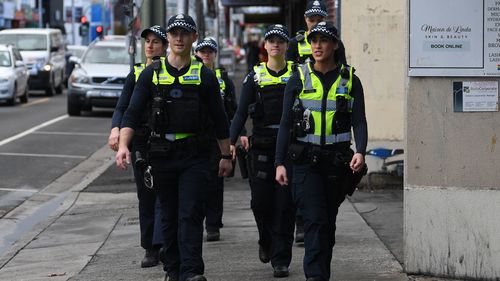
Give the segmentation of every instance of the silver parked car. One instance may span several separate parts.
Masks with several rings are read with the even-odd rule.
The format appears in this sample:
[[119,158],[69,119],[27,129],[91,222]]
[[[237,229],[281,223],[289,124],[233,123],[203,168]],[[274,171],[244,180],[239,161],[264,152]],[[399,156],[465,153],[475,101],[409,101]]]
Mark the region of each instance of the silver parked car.
[[[76,62],[75,67],[69,78],[68,85],[68,91],[67,110],[69,115],[77,116],[80,115],[82,110],[87,111],[91,111],[93,107],[101,107],[114,108],[121,93],[126,77],[130,70],[128,49],[125,36],[106,36],[101,39],[98,39],[89,45],[87,50],[81,59],[74,57],[70,57],[70,62]],[[137,52],[139,58],[140,56],[140,49]]]
[[29,77],[28,70],[19,51],[13,45],[8,45],[0,44],[0,100],[5,100],[10,105],[14,105],[18,97],[22,103],[26,103],[28,100],[28,79]]

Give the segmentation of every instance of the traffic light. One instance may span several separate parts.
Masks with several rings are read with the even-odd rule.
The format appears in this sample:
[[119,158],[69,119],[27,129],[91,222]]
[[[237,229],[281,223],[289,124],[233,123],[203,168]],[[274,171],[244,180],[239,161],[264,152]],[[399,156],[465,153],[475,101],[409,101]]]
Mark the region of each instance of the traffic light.
[[89,24],[88,20],[86,16],[82,16],[80,19],[80,22],[81,24],[79,28],[79,35],[83,37],[88,36],[89,28]]
[[96,36],[98,37],[102,37],[103,35],[103,33],[104,29],[102,25],[97,25],[95,30],[96,32]]

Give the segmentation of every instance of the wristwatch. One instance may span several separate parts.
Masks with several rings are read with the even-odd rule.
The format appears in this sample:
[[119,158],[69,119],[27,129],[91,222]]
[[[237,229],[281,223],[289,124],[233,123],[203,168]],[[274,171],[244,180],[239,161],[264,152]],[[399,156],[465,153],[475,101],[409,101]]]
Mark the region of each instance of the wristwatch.
[[222,154],[221,159],[230,160],[232,160],[232,155],[230,154],[224,155],[226,154]]

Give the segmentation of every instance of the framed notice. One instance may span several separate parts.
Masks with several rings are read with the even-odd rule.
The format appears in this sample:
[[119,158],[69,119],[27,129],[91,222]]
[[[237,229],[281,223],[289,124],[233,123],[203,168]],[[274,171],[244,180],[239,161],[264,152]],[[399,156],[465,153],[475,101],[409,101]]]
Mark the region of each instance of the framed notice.
[[454,112],[487,112],[498,111],[499,107],[498,90],[498,81],[462,81],[458,82],[453,82],[453,88]]
[[409,0],[409,76],[500,76],[500,0]]

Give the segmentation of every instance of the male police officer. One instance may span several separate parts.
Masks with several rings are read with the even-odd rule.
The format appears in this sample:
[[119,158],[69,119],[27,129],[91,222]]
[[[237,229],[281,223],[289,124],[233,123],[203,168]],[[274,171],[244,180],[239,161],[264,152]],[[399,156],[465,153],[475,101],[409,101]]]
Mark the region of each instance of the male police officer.
[[[205,222],[207,234],[206,241],[218,241],[220,238],[220,230],[223,226],[222,219],[223,213],[224,183],[224,179],[218,176],[218,160],[220,160],[220,151],[215,140],[210,143],[212,147],[210,155],[210,173],[209,188],[206,211],[206,218]],[[215,60],[217,55],[218,47],[217,43],[214,39],[207,37],[197,43],[195,50],[197,56],[202,59],[205,66],[214,71],[219,82],[220,90],[220,94],[223,100],[224,109],[230,121],[233,117],[237,107],[234,84],[228,76],[227,72],[222,68],[215,68]]]
[[[307,31],[299,31],[296,36],[290,40],[288,51],[287,49],[286,59],[300,64],[313,59],[312,56],[311,46],[307,38],[310,31],[313,26],[321,21],[325,21],[328,14],[327,8],[324,2],[317,0],[307,2],[306,9],[304,14],[304,18],[307,27]],[[339,48],[336,53],[339,59],[340,63],[346,64],[345,51],[343,43],[340,40],[339,44]]]
[[[367,128],[364,105],[364,95],[360,79],[353,74],[353,68],[339,63],[334,57],[340,40],[336,29],[332,23],[320,22],[312,28],[308,38],[311,44],[315,63],[308,63],[301,65],[296,73],[290,78],[285,91],[285,97],[276,150],[276,180],[283,185],[288,184],[287,172],[284,163],[286,151],[293,162],[293,173],[292,184],[294,199],[304,218],[305,240],[304,272],[308,281],[326,281],[330,279],[330,268],[333,247],[335,243],[335,225],[338,209],[347,194],[352,194],[352,182],[354,182],[354,173],[360,172],[364,165],[364,158],[367,142]],[[356,154],[351,149],[351,128],[353,129],[356,146]],[[292,143],[288,148],[291,128],[293,130]]]
[[130,104],[123,118],[119,148],[116,158],[117,165],[125,169],[130,158],[127,146],[144,111],[149,111],[149,125],[152,132],[149,141],[148,166],[146,173],[150,184],[154,187],[161,202],[165,240],[165,259],[164,268],[167,280],[196,281],[205,281],[202,253],[203,228],[209,160],[207,143],[209,130],[213,130],[206,121],[210,120],[214,125],[222,156],[219,166],[219,176],[227,176],[232,168],[228,134],[228,121],[223,108],[218,81],[213,72],[191,56],[191,47],[197,37],[195,21],[188,15],[180,14],[170,18],[166,30],[171,51],[167,58],[145,69],[137,81]]

